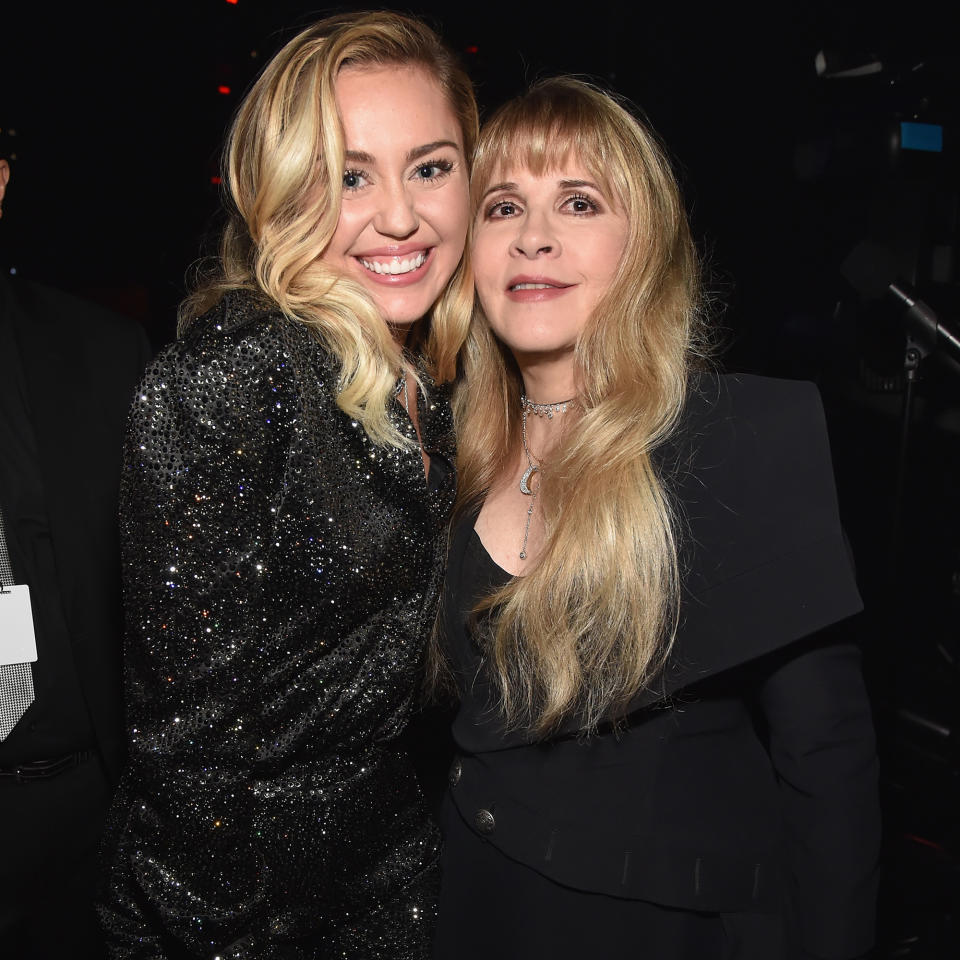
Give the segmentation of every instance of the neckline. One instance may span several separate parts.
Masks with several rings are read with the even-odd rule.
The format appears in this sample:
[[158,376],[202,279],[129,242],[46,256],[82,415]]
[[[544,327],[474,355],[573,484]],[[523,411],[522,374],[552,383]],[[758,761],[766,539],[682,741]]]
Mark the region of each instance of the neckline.
[[511,573],[499,565],[492,557],[487,550],[475,528],[471,524],[469,545],[477,558],[488,567],[490,571],[494,573],[505,582],[518,576]]

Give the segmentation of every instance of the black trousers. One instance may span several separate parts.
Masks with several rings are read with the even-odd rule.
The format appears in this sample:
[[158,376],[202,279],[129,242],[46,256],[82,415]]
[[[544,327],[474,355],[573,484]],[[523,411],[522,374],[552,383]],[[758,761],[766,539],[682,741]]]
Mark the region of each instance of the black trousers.
[[11,960],[51,960],[60,956],[80,960],[101,960],[107,955],[92,902],[99,870],[98,859],[100,839],[111,793],[99,760],[92,753],[89,758],[51,778],[19,782],[7,777],[0,777],[0,955]]

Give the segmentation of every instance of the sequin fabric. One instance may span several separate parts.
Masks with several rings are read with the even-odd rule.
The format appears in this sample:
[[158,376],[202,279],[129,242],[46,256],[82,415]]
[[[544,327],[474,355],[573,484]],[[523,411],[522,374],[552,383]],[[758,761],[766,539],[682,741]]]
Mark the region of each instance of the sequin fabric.
[[[438,838],[423,809],[414,773],[395,741],[408,720],[437,603],[454,477],[427,491],[420,452],[377,449],[333,401],[337,367],[310,331],[259,304],[251,295],[233,293],[150,366],[131,410],[121,497],[127,618],[126,673],[131,758],[111,811],[105,845],[107,872],[99,907],[114,958],[399,958],[428,956],[434,916]],[[453,434],[446,394],[433,387],[419,408],[424,448],[453,462]],[[413,441],[416,433],[398,402],[390,414]]]

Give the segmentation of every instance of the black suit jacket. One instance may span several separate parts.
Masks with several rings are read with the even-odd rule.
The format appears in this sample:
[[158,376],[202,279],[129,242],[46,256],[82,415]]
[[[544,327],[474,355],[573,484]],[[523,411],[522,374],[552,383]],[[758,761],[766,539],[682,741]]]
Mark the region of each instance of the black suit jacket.
[[[111,779],[118,779],[124,750],[124,734],[121,671],[121,603],[117,503],[126,417],[133,391],[149,358],[149,344],[139,325],[82,300],[36,284],[0,277],[0,307],[4,336],[14,337],[26,389],[58,581],[75,667],[100,752]],[[42,601],[46,587],[42,583],[30,585],[35,604]],[[17,530],[18,516],[6,516],[7,526]]]
[[822,411],[813,385],[744,377],[704,377],[694,391],[680,432],[660,458],[682,516],[684,580],[679,634],[664,676],[633,700],[625,728],[579,737],[576,716],[554,738],[536,744],[522,731],[504,732],[469,623],[469,612],[481,590],[507,580],[486,554],[468,517],[455,531],[450,552],[444,621],[447,639],[464,698],[453,729],[461,754],[454,767],[452,799],[468,824],[481,810],[493,812],[494,827],[487,837],[509,856],[572,888],[708,912],[792,913],[807,953],[828,958],[858,956],[872,943],[879,830],[876,759],[871,718],[855,646],[821,631],[861,608],[840,527]]

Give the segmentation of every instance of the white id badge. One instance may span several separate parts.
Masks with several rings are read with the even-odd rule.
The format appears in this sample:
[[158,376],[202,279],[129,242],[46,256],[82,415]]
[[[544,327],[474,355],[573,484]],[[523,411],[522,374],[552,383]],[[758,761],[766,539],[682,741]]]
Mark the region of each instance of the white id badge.
[[8,585],[0,587],[0,665],[6,665],[37,661],[37,650],[28,585]]

